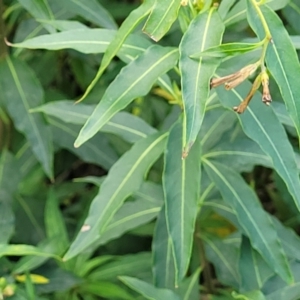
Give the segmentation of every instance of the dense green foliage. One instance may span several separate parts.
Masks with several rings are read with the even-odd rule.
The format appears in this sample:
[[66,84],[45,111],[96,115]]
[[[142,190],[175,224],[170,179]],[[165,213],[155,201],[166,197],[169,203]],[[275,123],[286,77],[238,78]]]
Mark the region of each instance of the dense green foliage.
[[300,65],[297,51],[300,47],[300,0],[219,0],[135,0],[0,0],[0,258],[0,299],[62,299],[66,300],[121,299],[189,300],[200,299],[223,300],[237,299],[252,300],[300,300],[300,217],[299,141],[300,127]]

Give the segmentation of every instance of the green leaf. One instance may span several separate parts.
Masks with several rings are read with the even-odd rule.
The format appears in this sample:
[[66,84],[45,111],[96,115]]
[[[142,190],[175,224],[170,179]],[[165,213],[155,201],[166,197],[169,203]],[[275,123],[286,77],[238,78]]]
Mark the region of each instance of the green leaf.
[[[300,71],[300,66],[297,54],[289,37],[289,35],[279,17],[271,9],[266,6],[262,7],[262,12],[266,20],[272,36],[272,43],[269,44],[266,54],[266,61],[268,69],[276,81],[286,105],[287,109],[293,120],[299,137],[300,135],[300,105],[298,101],[300,94],[299,86],[297,78]],[[254,10],[252,4],[248,1],[248,19],[251,26],[260,39],[263,39],[265,34],[258,16]]]
[[105,28],[112,29],[116,29],[117,25],[112,17],[109,13],[98,1],[94,0],[85,1],[77,0],[64,0],[63,3],[64,7],[67,11],[69,10],[75,13],[89,21],[93,22],[95,24]]
[[200,295],[199,294],[199,281],[200,269],[198,269],[188,278],[184,279],[184,280],[180,285],[178,290],[178,294],[179,294],[182,300],[199,299]]
[[[18,48],[39,49],[55,50],[68,49],[73,49],[86,54],[95,53],[101,53],[105,52],[108,46],[114,38],[116,34],[116,30],[100,29],[93,29],[88,28],[82,29],[70,30],[52,34],[43,35],[26,40],[20,43],[10,44],[10,46]],[[148,41],[135,35],[130,35],[122,45],[121,49],[119,50],[118,55],[129,55],[134,56],[142,51],[144,51],[145,47],[151,45]]]
[[156,287],[160,288],[164,288],[173,289],[175,282],[175,264],[172,249],[172,245],[170,237],[167,228],[165,209],[164,205],[158,216],[152,243],[153,263],[153,271],[154,283]]
[[222,0],[220,3],[218,10],[219,13],[222,20],[224,20],[231,8],[234,5],[235,1],[236,0]]
[[163,150],[167,134],[155,134],[139,141],[113,165],[108,175],[102,184],[99,192],[92,202],[88,216],[81,230],[65,256],[65,260],[70,259],[88,247],[92,243],[101,236],[111,219],[127,197],[139,189],[144,175],[157,158],[159,157]]
[[6,107],[9,113],[12,118],[17,129],[25,135],[36,157],[42,165],[46,174],[51,178],[53,177],[53,172],[52,168],[53,160],[53,153],[51,132],[50,131],[40,114],[33,115],[29,113],[30,108],[43,104],[43,98],[44,94],[42,87],[33,73],[24,63],[16,59],[7,57],[6,59],[0,62],[0,93],[1,93]]
[[218,280],[224,284],[232,286],[238,288],[240,280],[238,272],[238,249],[233,247],[233,245],[227,244],[223,241],[219,239],[210,237],[204,234],[200,236],[203,240],[205,247],[205,254],[208,260],[214,265],[217,275]]
[[98,81],[103,73],[109,65],[113,58],[118,52],[121,48],[124,42],[129,35],[145,17],[149,14],[151,9],[153,5],[153,0],[146,0],[136,9],[129,14],[126,18],[117,32],[114,38],[109,45],[106,50],[102,60],[98,71],[95,77],[91,83],[86,90],[84,94],[79,101],[83,100],[89,93]]
[[14,232],[15,228],[15,217],[10,203],[7,203],[3,198],[3,192],[2,190],[0,191],[1,195],[0,210],[0,243],[3,244],[7,244],[10,239],[10,238]]
[[116,238],[122,235],[130,230],[147,223],[153,219],[157,216],[161,209],[163,197],[161,187],[157,186],[151,182],[147,182],[142,185],[140,190],[135,194],[133,201],[126,202],[116,213],[108,225],[98,241],[96,243],[97,245],[101,245],[106,243],[111,240]]
[[240,291],[245,292],[255,290],[260,290],[263,286],[267,279],[271,277],[275,273],[271,269],[262,258],[259,253],[253,249],[250,243],[249,239],[244,236],[242,238],[242,243],[240,251],[239,272],[241,279]]
[[282,10],[282,13],[285,18],[285,19],[293,28],[299,35],[300,31],[299,27],[300,9],[300,1],[298,0],[292,0],[294,1],[289,1],[289,2],[286,7]]
[[[142,119],[126,112],[119,112],[109,121],[102,127],[101,131],[115,134],[121,137],[128,142],[133,143],[140,139],[145,137],[156,132],[156,130],[148,124]],[[79,103],[75,105],[73,101],[66,100],[58,101],[51,102],[31,110],[31,112],[42,112],[48,115],[59,119],[66,123],[78,124],[83,125],[92,113],[95,108],[95,105],[88,105]]]
[[64,219],[62,214],[59,208],[59,204],[58,199],[53,188],[49,189],[45,209],[45,225],[48,238],[56,238],[56,248],[58,253],[62,255],[66,250],[69,244],[69,240],[67,231]]
[[75,147],[79,147],[81,145],[93,136],[119,111],[127,106],[133,99],[146,95],[159,76],[165,73],[170,69],[175,66],[178,57],[178,53],[177,49],[168,47],[164,48],[160,46],[152,46],[136,59],[126,66],[122,70],[107,89],[102,99],[82,129],[75,143]]
[[219,46],[211,47],[199,53],[194,54],[190,57],[193,58],[200,58],[205,56],[212,57],[223,58],[228,56],[232,56],[249,52],[250,51],[254,50],[261,46],[261,43],[229,43],[227,44],[223,44]]
[[107,138],[103,133],[99,133],[95,136],[87,143],[80,148],[74,148],[74,142],[78,134],[80,127],[75,125],[70,125],[59,120],[53,118],[49,119],[49,123],[50,123],[54,141],[56,144],[62,148],[67,149],[86,162],[95,164],[100,166],[107,170],[118,160],[118,156],[115,150],[111,147]]
[[237,292],[232,292],[232,297],[233,295],[234,299],[247,300],[254,300],[252,299],[259,300],[266,300],[265,295],[259,290],[254,290],[256,291],[252,291],[241,294],[235,293]]
[[119,276],[122,275],[136,276],[144,277],[142,275],[151,271],[151,253],[147,252],[143,252],[139,253],[126,255],[123,255],[119,257],[115,257],[114,261],[111,261],[100,267],[91,273],[87,278],[91,281],[114,280]]
[[272,269],[287,282],[291,283],[293,279],[287,259],[273,224],[268,215],[262,208],[255,194],[243,180],[239,174],[220,164],[210,162],[206,160],[204,162],[205,169],[218,188],[225,202],[227,202],[234,210],[237,216],[240,225],[245,233],[249,238],[254,249],[257,250]]
[[183,37],[179,47],[180,55],[179,67],[181,74],[182,95],[183,99],[185,118],[186,137],[184,142],[185,152],[187,153],[194,142],[200,129],[204,116],[206,104],[210,90],[210,81],[215,71],[218,64],[218,61],[206,60],[201,57],[199,63],[189,57],[197,50],[201,52],[210,47],[215,46],[220,44],[224,29],[223,24],[216,10],[214,9],[209,10],[209,11],[199,14],[191,23]]
[[[250,104],[247,109],[242,115],[238,115],[239,120],[246,135],[256,142],[261,148],[271,159],[274,167],[277,172],[285,182],[295,202],[300,210],[300,197],[299,193],[300,189],[300,184],[297,167],[295,159],[295,155],[290,143],[287,138],[286,132],[278,120],[273,110],[262,103],[260,93],[256,92]],[[247,94],[251,87],[250,83],[246,81],[235,89],[225,92],[223,88],[218,88],[216,89],[221,102],[226,106],[231,108],[243,101],[243,97]]]
[[79,21],[63,20],[37,20],[42,23],[49,24],[58,30],[61,31],[75,30],[82,29],[88,29],[88,27],[82,23],[78,22]]
[[[18,0],[19,3],[36,19],[52,20],[54,17],[50,7],[49,6],[47,1],[31,0]],[[49,31],[50,33],[54,33],[55,31],[53,27],[47,24],[44,24],[45,29]]]
[[121,276],[120,279],[122,281],[132,289],[136,291],[142,295],[147,299],[154,300],[160,300],[164,299],[173,300],[180,300],[179,296],[176,295],[173,291],[165,289],[161,289],[157,288],[150,284],[134,278],[125,276]]
[[[246,0],[239,0],[236,4],[230,11],[227,15],[225,20],[224,21],[224,25],[225,23],[226,27],[234,24],[245,19],[246,19],[247,9],[247,5]],[[269,0],[268,4],[273,10],[277,10],[281,9],[287,5],[290,0]]]
[[183,128],[180,119],[173,127],[170,132],[165,153],[165,164],[163,176],[163,185],[165,196],[165,201],[166,221],[173,249],[176,269],[175,286],[185,275],[188,268],[192,249],[195,223],[197,214],[197,203],[200,196],[200,177],[201,173],[200,160],[201,155],[200,140],[198,139],[189,156],[185,159],[181,159],[181,153],[184,141],[183,134]]
[[13,244],[8,245],[4,244],[0,244],[0,257],[7,256],[21,256],[30,255],[48,257],[59,259],[59,257],[54,254],[41,250],[38,248],[33,246],[20,244],[18,245],[11,245]]
[[160,40],[169,30],[172,25],[175,21],[177,17],[179,9],[181,5],[181,0],[156,0],[155,5],[143,29],[143,31],[151,37],[156,42]]

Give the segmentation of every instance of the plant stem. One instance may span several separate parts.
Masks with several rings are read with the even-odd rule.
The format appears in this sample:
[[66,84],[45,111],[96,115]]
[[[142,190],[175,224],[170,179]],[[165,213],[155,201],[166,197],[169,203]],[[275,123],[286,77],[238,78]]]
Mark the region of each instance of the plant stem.
[[255,0],[251,0],[252,3],[262,23],[262,25],[264,29],[266,36],[266,40],[270,41],[271,39],[271,33],[269,29],[268,25],[260,8],[260,7],[258,6],[262,4],[261,0],[260,2],[258,2]]

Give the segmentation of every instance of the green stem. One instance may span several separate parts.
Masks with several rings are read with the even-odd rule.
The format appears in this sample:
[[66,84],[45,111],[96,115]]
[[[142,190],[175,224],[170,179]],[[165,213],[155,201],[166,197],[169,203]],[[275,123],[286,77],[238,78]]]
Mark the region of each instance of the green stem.
[[261,21],[266,35],[266,38],[269,42],[271,39],[271,33],[269,29],[268,25],[261,10],[259,6],[264,3],[261,1],[257,2],[256,0],[251,0],[252,3]]

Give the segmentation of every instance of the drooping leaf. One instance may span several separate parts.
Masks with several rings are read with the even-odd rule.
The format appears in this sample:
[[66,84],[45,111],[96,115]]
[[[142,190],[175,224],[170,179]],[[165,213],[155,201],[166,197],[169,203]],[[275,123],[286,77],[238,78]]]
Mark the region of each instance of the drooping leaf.
[[263,210],[254,193],[247,185],[239,174],[224,166],[218,163],[212,163],[204,159],[204,165],[207,172],[218,188],[225,202],[229,204],[234,210],[244,234],[248,236],[254,249],[255,249],[261,254],[263,258],[273,270],[287,282],[292,282],[293,278],[289,266],[286,255],[282,247],[280,240],[277,235],[275,228],[267,213]]
[[[144,138],[148,135],[156,132],[156,130],[139,117],[133,115],[126,112],[119,112],[109,121],[102,127],[101,131],[115,134],[121,137],[128,142],[133,143],[142,138]],[[89,105],[80,103],[75,105],[73,101],[65,100],[60,101],[50,102],[46,104],[31,110],[33,112],[43,112],[48,115],[59,119],[66,123],[78,124],[83,125],[92,113],[95,108],[95,105]]]
[[22,62],[14,58],[8,57],[0,62],[0,92],[2,95],[4,103],[9,113],[12,118],[17,129],[25,135],[36,157],[42,165],[47,175],[51,178],[53,177],[53,172],[52,168],[53,158],[52,140],[51,133],[48,127],[40,114],[32,115],[29,111],[31,108],[42,104],[44,93],[41,85],[29,67]]
[[139,141],[114,164],[101,186],[99,193],[94,199],[91,205],[89,213],[81,230],[65,256],[65,260],[70,259],[85,249],[101,236],[111,219],[127,197],[138,190],[142,182],[144,174],[159,156],[163,150],[167,134],[155,134]]
[[79,15],[87,20],[92,22],[101,27],[107,28],[110,29],[114,29],[118,28],[114,20],[107,10],[97,1],[95,0],[84,1],[76,0],[63,0],[63,4],[66,10],[69,10]]
[[155,41],[159,41],[168,31],[176,19],[178,14],[179,9],[181,5],[181,0],[156,0],[155,4],[149,17],[143,29],[143,31],[151,37]]
[[178,293],[180,296],[182,300],[197,299],[199,299],[200,295],[199,294],[199,281],[200,269],[197,269],[190,277],[186,278],[181,282],[179,287],[178,289]]
[[93,113],[89,118],[81,130],[79,135],[75,143],[75,147],[79,147],[81,145],[93,136],[119,111],[127,106],[133,99],[146,95],[160,75],[165,73],[170,69],[175,66],[178,56],[178,50],[170,47],[164,48],[160,46],[152,46],[136,59],[126,66],[122,70],[107,89],[102,99],[95,109]]
[[196,141],[195,145],[186,159],[181,159],[181,153],[184,142],[184,130],[181,121],[176,122],[169,135],[165,155],[165,164],[163,176],[163,184],[165,196],[165,208],[167,225],[173,249],[176,269],[175,286],[185,275],[189,264],[192,248],[195,224],[197,213],[197,202],[200,196],[200,177],[201,173],[200,160],[201,155],[200,140]]
[[180,55],[179,66],[181,73],[181,79],[183,103],[184,105],[186,136],[184,143],[184,150],[186,155],[194,142],[200,129],[204,116],[206,104],[209,95],[210,87],[210,80],[214,73],[218,64],[218,61],[212,60],[205,60],[202,56],[199,62],[189,57],[197,51],[203,51],[208,48],[220,44],[224,29],[223,24],[215,8],[210,10],[200,14],[193,20],[183,37],[179,47]]
[[173,291],[165,289],[161,289],[157,288],[150,284],[135,278],[125,276],[121,276],[120,279],[121,280],[128,286],[142,295],[147,299],[154,300],[168,299],[169,300],[178,300],[180,299],[178,295],[176,295]]
[[[262,12],[265,18],[271,33],[272,41],[267,48],[266,57],[266,61],[268,69],[276,81],[288,111],[292,118],[299,136],[300,134],[300,105],[298,100],[300,96],[300,92],[297,77],[300,72],[300,66],[297,54],[289,37],[289,35],[280,19],[275,12],[274,12],[267,6],[262,6]],[[261,40],[263,39],[265,34],[259,18],[254,9],[252,4],[248,0],[248,19],[251,26]]]

